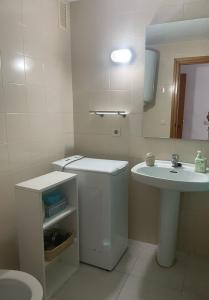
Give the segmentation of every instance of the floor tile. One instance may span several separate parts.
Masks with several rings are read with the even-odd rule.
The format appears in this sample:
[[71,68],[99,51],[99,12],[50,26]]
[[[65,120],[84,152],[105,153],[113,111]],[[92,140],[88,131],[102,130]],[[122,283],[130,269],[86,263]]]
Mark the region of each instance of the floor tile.
[[120,293],[117,299],[118,300],[129,300],[127,299],[134,300],[180,300],[181,298],[181,292],[173,289],[165,288],[158,286],[155,282],[149,281],[143,278],[131,275],[130,275],[127,280]]
[[209,259],[181,254],[178,253],[176,264],[171,268],[163,268],[158,265],[156,261],[156,252],[157,246],[145,243],[134,241],[129,241],[129,248],[116,267],[114,271],[110,272],[99,269],[82,263],[79,269],[54,296],[51,300],[204,300],[209,299]]
[[138,241],[134,240],[129,240],[129,247],[130,247],[141,250],[142,251],[146,251],[148,253],[156,253],[157,247],[157,245],[143,242]]
[[182,296],[181,300],[205,300],[207,299],[203,296],[197,295],[193,293],[189,292],[184,292]]
[[180,292],[182,289],[186,271],[187,263],[187,256],[179,255],[176,263],[173,267],[169,268],[164,268],[158,265],[156,258],[156,253],[154,252],[144,251],[138,258],[130,274],[137,276],[142,277],[146,280],[150,280],[155,282],[162,287],[166,287],[179,290]]
[[193,293],[194,294],[200,297],[199,299],[209,299],[209,259],[207,258],[190,256],[188,263],[188,267],[186,273],[184,284],[184,291]]
[[55,296],[62,300],[116,300],[120,290],[124,284],[127,278],[127,275],[119,272],[114,271],[110,272],[93,267],[86,265],[81,265],[80,268],[62,288],[58,292]]
[[127,251],[126,251],[117,265],[115,269],[116,271],[121,272],[128,273],[128,274],[132,271],[135,264],[140,254],[143,250],[143,243],[142,243],[135,241],[129,241],[129,246]]
[[143,256],[143,253],[146,253],[150,255],[154,255],[156,252],[156,245],[140,242],[132,240],[129,240],[129,245],[128,249],[123,256],[116,267],[115,270],[119,272],[123,272],[129,274],[132,272],[135,265],[139,257]]
[[132,271],[137,260],[137,256],[135,254],[134,255],[130,249],[128,249],[119,262],[115,269],[116,271],[125,273],[129,274]]

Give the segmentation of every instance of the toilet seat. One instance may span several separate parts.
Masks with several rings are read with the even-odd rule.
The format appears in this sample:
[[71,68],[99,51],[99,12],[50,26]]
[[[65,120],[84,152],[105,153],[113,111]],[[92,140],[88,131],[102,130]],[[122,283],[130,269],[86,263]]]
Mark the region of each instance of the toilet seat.
[[30,290],[31,294],[30,300],[43,300],[43,289],[41,285],[38,280],[31,275],[21,271],[9,270],[0,270],[0,283],[2,279],[3,281],[7,280],[9,284],[9,280],[11,280],[11,287],[13,281],[16,281],[23,285],[23,287],[25,286]]

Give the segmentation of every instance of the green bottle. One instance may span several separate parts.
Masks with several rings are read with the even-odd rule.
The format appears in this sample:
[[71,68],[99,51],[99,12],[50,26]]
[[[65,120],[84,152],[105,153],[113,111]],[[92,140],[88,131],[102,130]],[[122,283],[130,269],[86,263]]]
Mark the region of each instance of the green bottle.
[[202,151],[198,150],[200,151],[197,151],[197,156],[195,160],[195,172],[202,173],[206,173],[207,167],[207,159],[202,155]]

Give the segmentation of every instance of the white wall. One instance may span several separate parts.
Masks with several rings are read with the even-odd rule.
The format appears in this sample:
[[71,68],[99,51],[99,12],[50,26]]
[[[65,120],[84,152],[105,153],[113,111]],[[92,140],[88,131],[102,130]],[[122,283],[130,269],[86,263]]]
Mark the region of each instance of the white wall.
[[208,82],[209,74],[209,64],[198,64],[196,65],[186,65],[181,67],[181,73],[186,73],[187,75],[186,91],[185,98],[184,117],[183,134],[183,138],[190,139],[197,139],[208,140],[208,126],[204,126],[204,121],[208,121],[206,117],[209,111],[209,86]]
[[[170,159],[171,153],[178,152],[183,161],[194,161],[196,150],[202,149],[206,156],[209,157],[209,151],[208,142],[180,141],[165,139],[146,139],[142,137],[144,57],[145,41],[144,30],[146,25],[152,23],[209,16],[209,2],[202,0],[168,0],[163,2],[159,0],[83,0],[72,3],[71,9],[73,81],[74,101],[75,135],[76,152],[99,157],[109,157],[117,159],[128,159],[132,165],[142,161],[146,153],[152,151],[160,159]],[[179,239],[179,248],[191,253],[197,253],[209,256],[209,193],[184,194],[181,205]],[[154,243],[158,241],[159,202],[159,190],[142,185],[130,180],[129,219],[129,234],[131,238]],[[126,67],[117,67],[111,64],[109,57],[112,48],[119,48],[124,46],[132,46],[136,52],[136,60],[134,64]],[[88,111],[92,109],[126,109],[130,114],[128,118],[100,118],[89,115]],[[111,135],[113,127],[121,127],[122,136],[116,138]]]
[[14,201],[14,184],[26,179],[43,174],[49,171],[51,161],[62,157],[72,151],[74,145],[73,124],[73,107],[71,77],[70,44],[70,32],[61,31],[58,25],[58,11],[57,0],[0,0],[0,7],[0,268],[17,268],[18,260],[15,206],[19,204]]

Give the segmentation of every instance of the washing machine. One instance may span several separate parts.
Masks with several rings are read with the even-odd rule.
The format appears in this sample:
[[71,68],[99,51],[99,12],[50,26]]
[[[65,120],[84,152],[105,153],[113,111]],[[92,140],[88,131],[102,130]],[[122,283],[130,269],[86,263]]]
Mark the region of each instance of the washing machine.
[[59,160],[53,163],[54,170],[73,173],[78,175],[78,189],[79,211],[80,250],[80,261],[92,265],[108,270],[112,270],[115,266],[127,248],[128,244],[128,161],[121,161],[89,158],[77,155],[69,157]]

